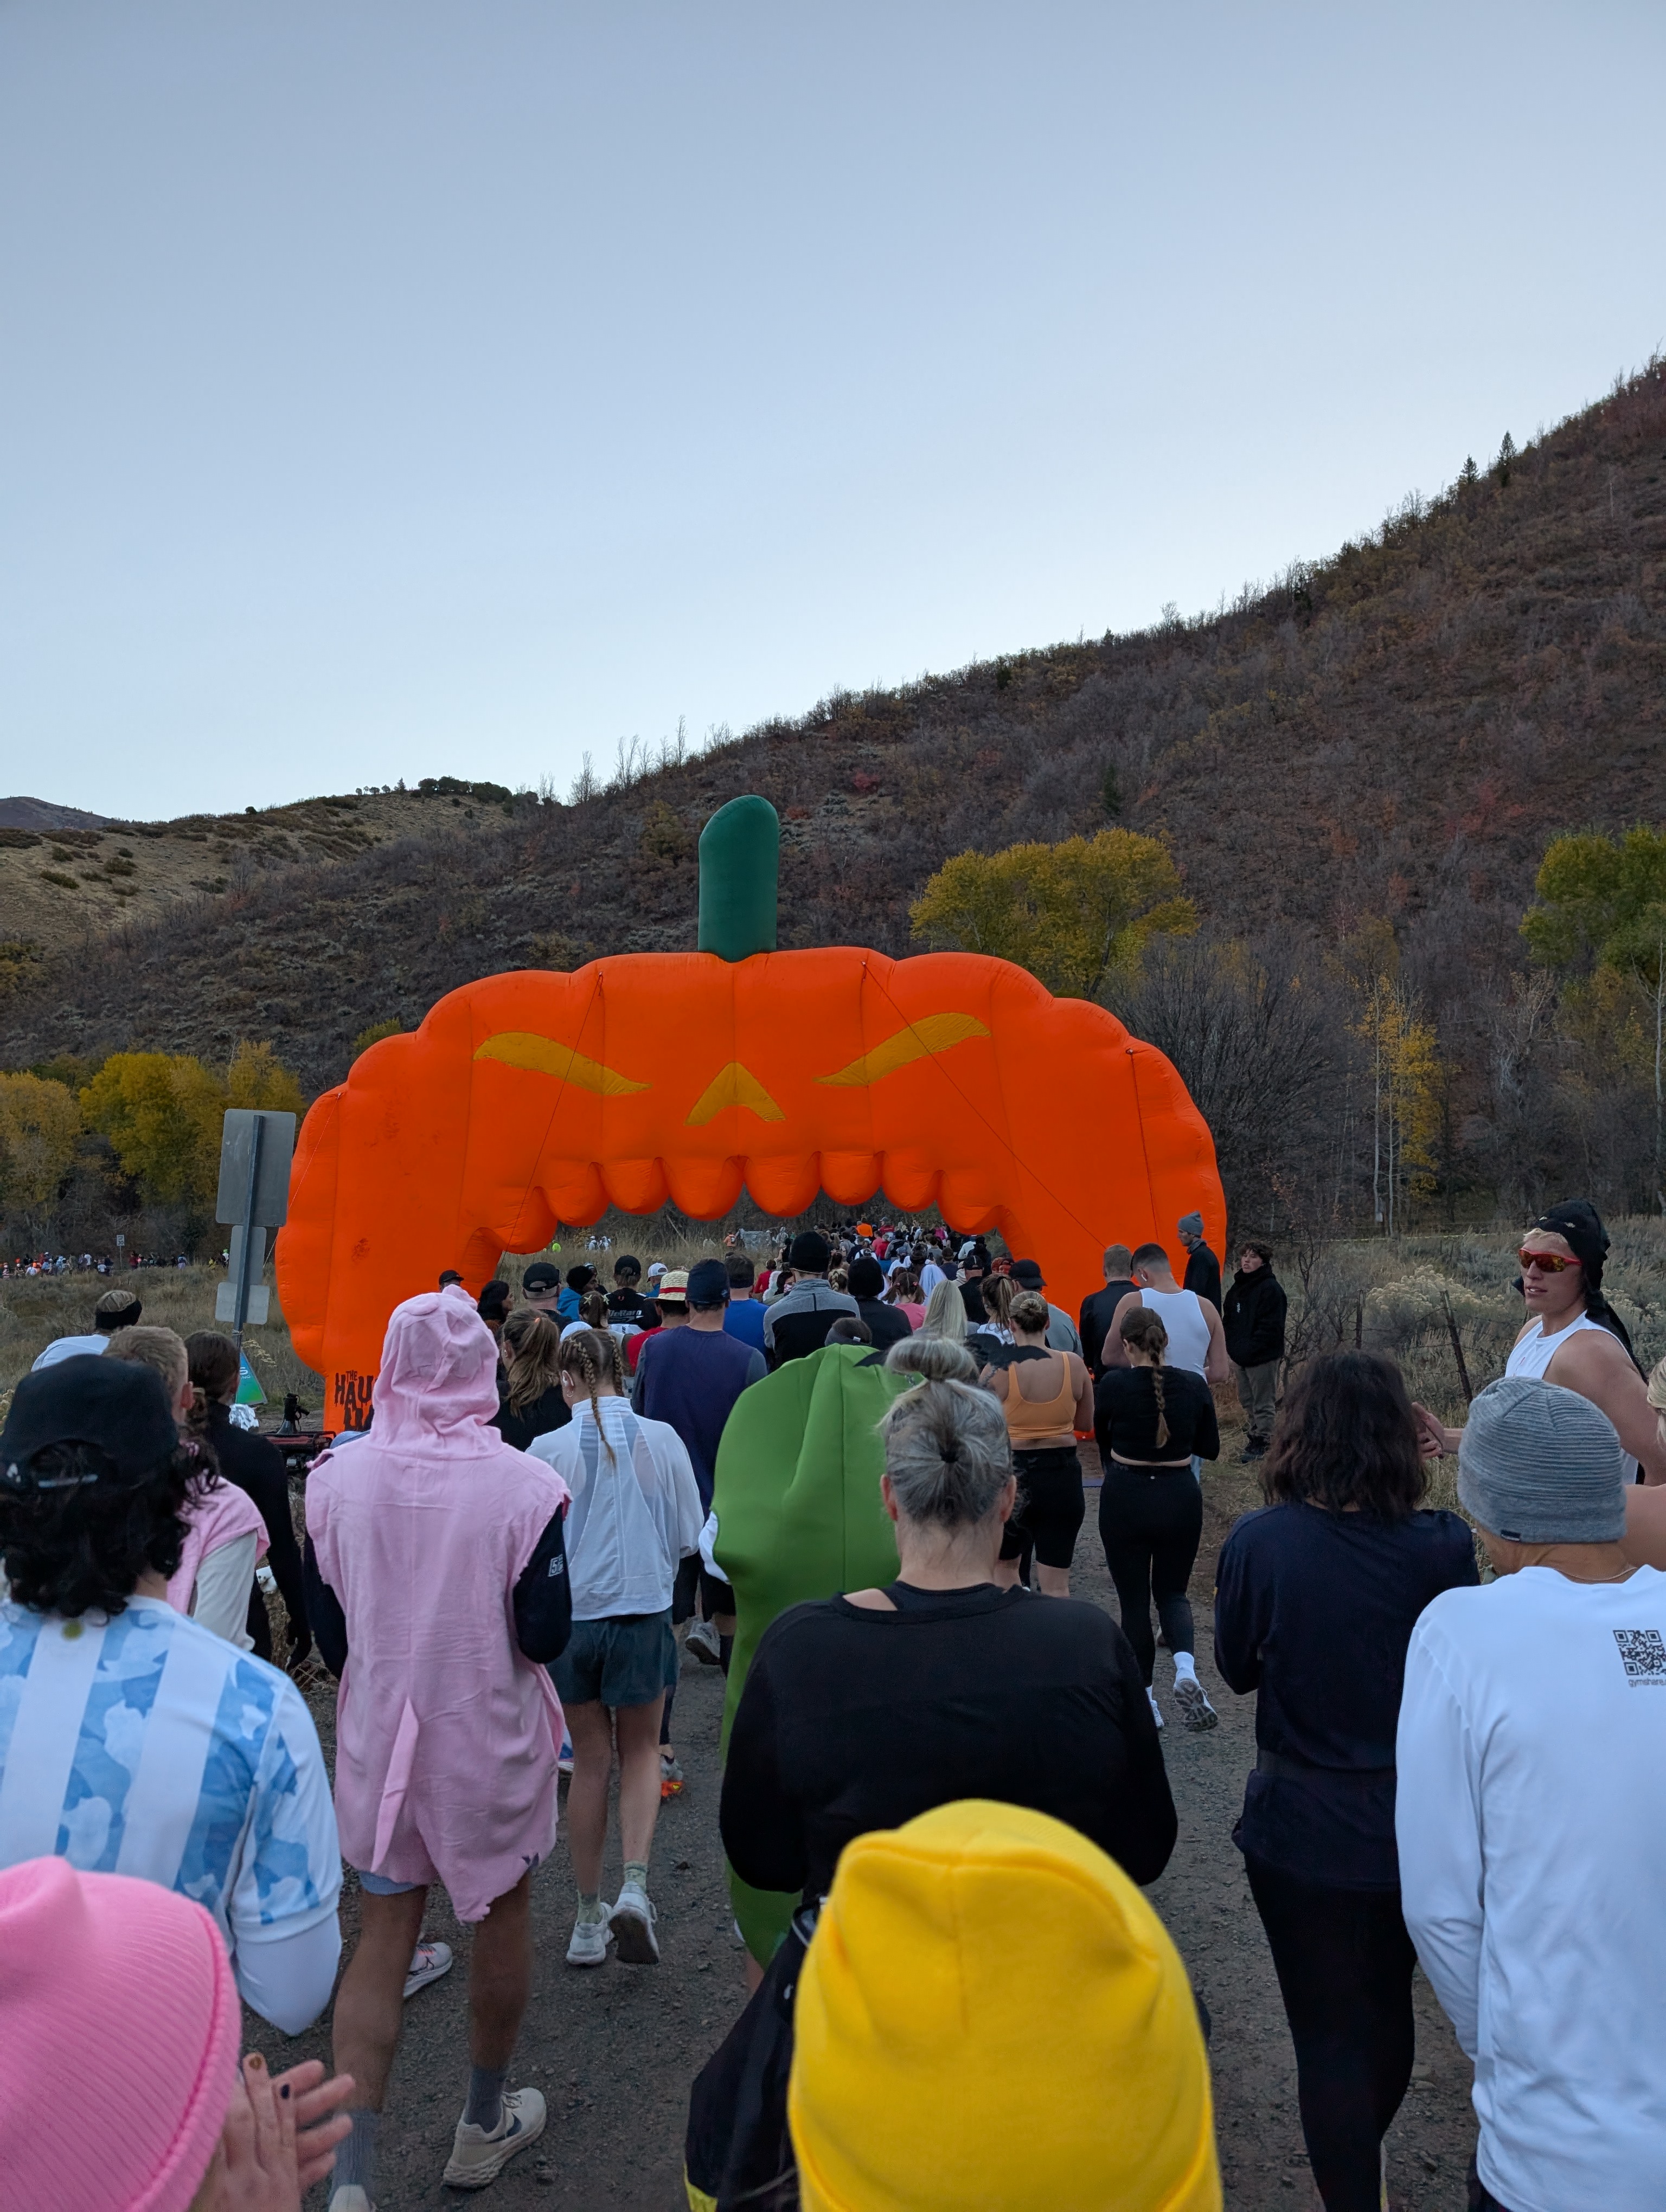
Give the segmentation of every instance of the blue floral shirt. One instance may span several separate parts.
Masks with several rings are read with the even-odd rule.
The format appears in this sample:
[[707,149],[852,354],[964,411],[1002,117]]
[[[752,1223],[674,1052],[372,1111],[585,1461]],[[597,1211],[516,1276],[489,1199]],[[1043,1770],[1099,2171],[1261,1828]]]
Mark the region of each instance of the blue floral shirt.
[[199,1902],[216,1919],[230,1946],[301,1933],[336,1914],[342,1873],[329,1781],[314,1726],[295,1684],[278,1672],[155,1599],[133,1598],[120,1615],[69,1620],[0,1602],[0,1867],[54,1854],[82,1869],[148,1878]]

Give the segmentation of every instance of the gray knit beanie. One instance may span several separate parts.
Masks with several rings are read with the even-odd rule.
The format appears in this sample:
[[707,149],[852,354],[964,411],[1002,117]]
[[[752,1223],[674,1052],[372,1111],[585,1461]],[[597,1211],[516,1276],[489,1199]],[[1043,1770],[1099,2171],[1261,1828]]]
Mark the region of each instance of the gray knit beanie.
[[1177,1232],[1183,1237],[1190,1234],[1201,1239],[1203,1233],[1203,1224],[1201,1212],[1194,1212],[1181,1218],[1177,1225]]
[[1483,1528],[1501,1537],[1529,1543],[1597,1543],[1618,1540],[1625,1532],[1625,1455],[1614,1426],[1598,1407],[1572,1390],[1527,1376],[1506,1376],[1489,1385],[1474,1400],[1460,1443],[1457,1492],[1461,1504]]

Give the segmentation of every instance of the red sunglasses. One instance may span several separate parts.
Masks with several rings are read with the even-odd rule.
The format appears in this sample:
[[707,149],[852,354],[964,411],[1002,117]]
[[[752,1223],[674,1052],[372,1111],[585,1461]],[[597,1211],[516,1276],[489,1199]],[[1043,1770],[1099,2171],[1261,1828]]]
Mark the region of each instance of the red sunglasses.
[[1578,1260],[1554,1254],[1519,1248],[1517,1256],[1523,1273],[1535,1267],[1543,1273],[1557,1274],[1579,1265]]

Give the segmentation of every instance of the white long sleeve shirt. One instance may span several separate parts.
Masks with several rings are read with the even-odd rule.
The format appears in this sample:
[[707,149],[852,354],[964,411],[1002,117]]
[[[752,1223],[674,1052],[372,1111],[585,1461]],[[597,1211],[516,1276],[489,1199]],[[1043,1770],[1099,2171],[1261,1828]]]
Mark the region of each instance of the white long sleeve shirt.
[[535,1439],[528,1449],[563,1477],[572,1495],[565,1522],[565,1543],[575,1622],[653,1613],[670,1608],[679,1560],[696,1551],[706,1513],[687,1449],[670,1425],[637,1415],[623,1397],[601,1396],[599,1429],[587,1400],[575,1404],[569,1425]]
[[1666,1889],[1659,1861],[1666,1829],[1666,1574],[1641,1568],[1622,1583],[1577,1584],[1551,1568],[1531,1567],[1483,1588],[1447,1590],[1425,1610],[1410,1641],[1398,1728],[1396,1826],[1405,1917],[1426,1972],[1474,2067],[1481,2179],[1511,2212],[1659,2212],[1666,2203]]

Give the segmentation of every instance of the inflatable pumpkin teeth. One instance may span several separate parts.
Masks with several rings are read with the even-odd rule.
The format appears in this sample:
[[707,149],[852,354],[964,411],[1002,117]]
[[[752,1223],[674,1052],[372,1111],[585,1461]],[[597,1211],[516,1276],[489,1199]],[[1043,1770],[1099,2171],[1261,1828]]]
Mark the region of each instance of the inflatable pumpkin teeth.
[[897,960],[857,947],[775,951],[779,823],[768,801],[745,796],[715,813],[702,835],[699,950],[602,957],[570,974],[521,970],[471,983],[442,998],[416,1030],[374,1043],[309,1111],[296,1149],[288,1224],[277,1242],[277,1283],[298,1353],[326,1377],[333,1420],[362,1416],[391,1309],[454,1267],[477,1292],[505,1253],[541,1250],[561,1224],[587,1225],[609,1207],[649,1213],[670,1201],[696,1219],[724,1216],[746,1189],[766,1213],[792,1217],[814,1207],[820,1192],[843,1208],[878,1199],[907,1214],[934,1206],[959,1233],[999,1229],[1011,1249],[1040,1261],[1053,1302],[1071,1310],[1101,1282],[1104,1244],[1170,1240],[1177,1219],[1196,1208],[1219,1249],[1225,1212],[1209,1132],[1170,1063],[1097,1005],[1058,998],[1012,963],[959,952]]

